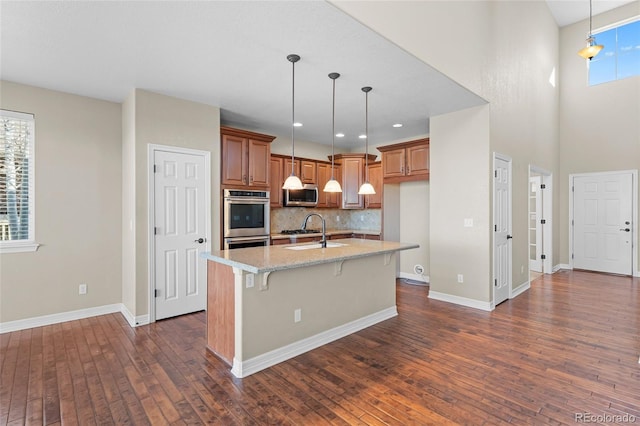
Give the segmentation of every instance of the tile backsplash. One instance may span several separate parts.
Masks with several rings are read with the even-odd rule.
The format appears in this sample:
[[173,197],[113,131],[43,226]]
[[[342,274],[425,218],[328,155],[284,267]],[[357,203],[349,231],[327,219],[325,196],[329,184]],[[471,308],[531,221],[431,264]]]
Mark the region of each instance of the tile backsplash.
[[[270,220],[271,218],[271,233],[277,233],[286,229],[295,229],[300,228],[305,217],[311,213],[319,213],[325,220],[327,229],[333,230],[338,229],[377,231],[381,229],[381,209],[349,210],[317,208],[293,207],[285,207],[283,208],[271,209]],[[307,228],[316,229],[321,229],[321,221],[316,217],[312,217],[307,225]]]

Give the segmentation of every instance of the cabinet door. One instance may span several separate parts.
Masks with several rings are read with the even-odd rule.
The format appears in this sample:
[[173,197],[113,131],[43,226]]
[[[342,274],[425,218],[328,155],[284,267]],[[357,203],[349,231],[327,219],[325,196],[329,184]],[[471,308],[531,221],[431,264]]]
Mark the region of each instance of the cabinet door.
[[[291,175],[291,158],[289,157],[290,158],[285,158],[284,163],[283,177],[285,179]],[[294,167],[295,175],[299,177],[300,177],[300,173],[301,169],[300,164],[300,160],[297,158],[295,158]]]
[[221,175],[222,184],[229,185],[244,186],[248,184],[246,159],[247,155],[247,139],[229,135],[222,135],[222,162]]
[[[340,193],[329,193],[323,191],[325,185],[331,178],[331,164],[318,162],[317,165],[317,183],[319,192],[318,203],[317,207],[328,207],[335,208],[339,207]],[[334,176],[336,180],[340,181],[339,169],[334,164]]]
[[382,152],[383,176],[385,178],[396,177],[400,177],[405,175],[405,149],[403,148],[393,150]]
[[407,165],[406,176],[414,176],[429,175],[429,145],[420,145],[407,148]]
[[379,161],[378,163],[369,164],[369,181],[375,190],[376,194],[372,195],[367,195],[365,200],[367,208],[381,208],[382,204],[383,181],[382,180],[382,165]]
[[364,197],[358,194],[358,191],[363,182],[363,176],[364,158],[343,158],[341,163],[342,173],[342,209],[360,209],[364,208]]
[[268,187],[270,176],[269,172],[270,156],[270,144],[266,142],[249,139],[248,142],[248,165],[249,173],[248,186],[264,187]]
[[301,160],[300,165],[301,163],[300,178],[303,184],[316,184],[317,180],[316,173],[316,162],[308,160]]
[[282,187],[284,183],[283,172],[283,159],[280,157],[271,157],[270,162],[270,204],[271,208],[278,208],[283,206],[283,192]]

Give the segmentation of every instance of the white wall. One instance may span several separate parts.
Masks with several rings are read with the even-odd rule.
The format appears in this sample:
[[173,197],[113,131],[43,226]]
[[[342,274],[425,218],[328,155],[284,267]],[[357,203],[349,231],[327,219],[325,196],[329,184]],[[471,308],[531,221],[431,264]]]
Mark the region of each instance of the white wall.
[[[561,105],[560,124],[560,137],[561,143],[559,177],[555,186],[559,189],[560,221],[560,263],[569,264],[569,175],[573,173],[582,173],[619,170],[640,169],[640,76],[593,86],[588,86],[586,61],[577,55],[577,51],[585,45],[584,40],[588,31],[588,21],[583,21],[560,29],[560,66],[562,70],[560,77]],[[640,0],[593,17],[593,29],[610,25],[630,17],[640,15]],[[637,194],[640,198],[640,187]]]
[[[6,254],[0,255],[0,323],[64,312],[85,309],[121,302],[121,192],[121,108],[119,104],[3,81],[0,84],[0,108],[35,114],[35,239],[41,245],[37,252]],[[82,282],[88,285],[87,295],[78,295],[78,287]]]
[[[461,297],[489,302],[491,293],[491,258],[484,253],[491,253],[492,224],[487,215],[491,208],[491,193],[487,193],[492,177],[491,152],[497,151],[512,157],[514,162],[514,231],[514,272],[512,277],[515,287],[528,279],[518,266],[528,263],[526,230],[528,165],[533,163],[557,174],[558,116],[558,92],[547,82],[554,66],[558,70],[558,29],[545,2],[529,1],[383,2],[336,2],[332,3],[399,46],[484,98],[491,104],[489,110],[476,114],[453,114],[462,130],[468,131],[461,140],[455,134],[450,117],[431,118],[430,276],[432,285]],[[457,258],[441,259],[439,253],[449,251],[446,239],[437,233],[449,226],[461,227],[461,223],[451,221],[460,205],[465,205],[467,214],[482,229],[467,238],[465,244],[469,249],[462,250]],[[461,266],[477,264],[479,258],[485,265],[476,269],[483,275],[475,277],[477,281],[460,286],[450,286]],[[458,149],[454,152],[439,146],[441,136],[452,139]],[[471,152],[478,154],[472,168],[467,170],[459,168],[460,162],[466,163]],[[473,137],[470,131],[475,128],[489,131],[489,136]],[[434,133],[434,123],[441,120],[439,135]],[[451,187],[436,188],[436,181]],[[475,121],[487,119],[486,127]],[[458,174],[453,177],[449,170],[458,170]],[[440,248],[435,241],[446,245]]]

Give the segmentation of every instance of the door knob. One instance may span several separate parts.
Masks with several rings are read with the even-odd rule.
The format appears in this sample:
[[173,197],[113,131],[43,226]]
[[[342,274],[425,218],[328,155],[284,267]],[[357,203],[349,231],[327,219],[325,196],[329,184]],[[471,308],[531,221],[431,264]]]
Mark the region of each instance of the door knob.
[[626,232],[630,232],[630,228],[621,228],[618,230]]
[[507,239],[511,239],[514,237],[511,235],[507,235],[506,237]]
[[193,241],[201,244],[207,240],[203,238],[200,238]]

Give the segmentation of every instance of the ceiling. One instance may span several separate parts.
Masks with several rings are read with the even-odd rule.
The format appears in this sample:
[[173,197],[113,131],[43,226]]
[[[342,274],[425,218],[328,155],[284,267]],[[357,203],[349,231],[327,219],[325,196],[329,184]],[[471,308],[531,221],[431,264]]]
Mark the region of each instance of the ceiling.
[[[364,143],[357,136],[365,132],[365,96],[361,89],[364,85],[374,87],[369,96],[369,143],[375,145],[423,135],[429,132],[429,117],[478,105],[485,101],[324,1],[143,1],[139,2],[45,1],[1,1],[0,75],[6,80],[120,103],[136,88],[220,107],[222,123],[287,138],[291,135],[292,64],[285,57],[293,52],[302,58],[296,65],[296,120],[304,124],[296,130],[296,139],[331,145],[331,71],[342,74],[336,82],[336,131],[347,135],[336,139],[336,147],[349,150]],[[578,15],[568,13],[568,9],[581,10],[586,2],[547,0],[559,23],[588,17],[588,7]],[[601,3],[620,5],[626,1],[595,1],[594,10]],[[391,127],[402,122],[403,128]]]
[[[577,22],[589,18],[589,0],[546,0],[550,10],[560,28]],[[593,16],[632,2],[637,0],[592,0]]]

